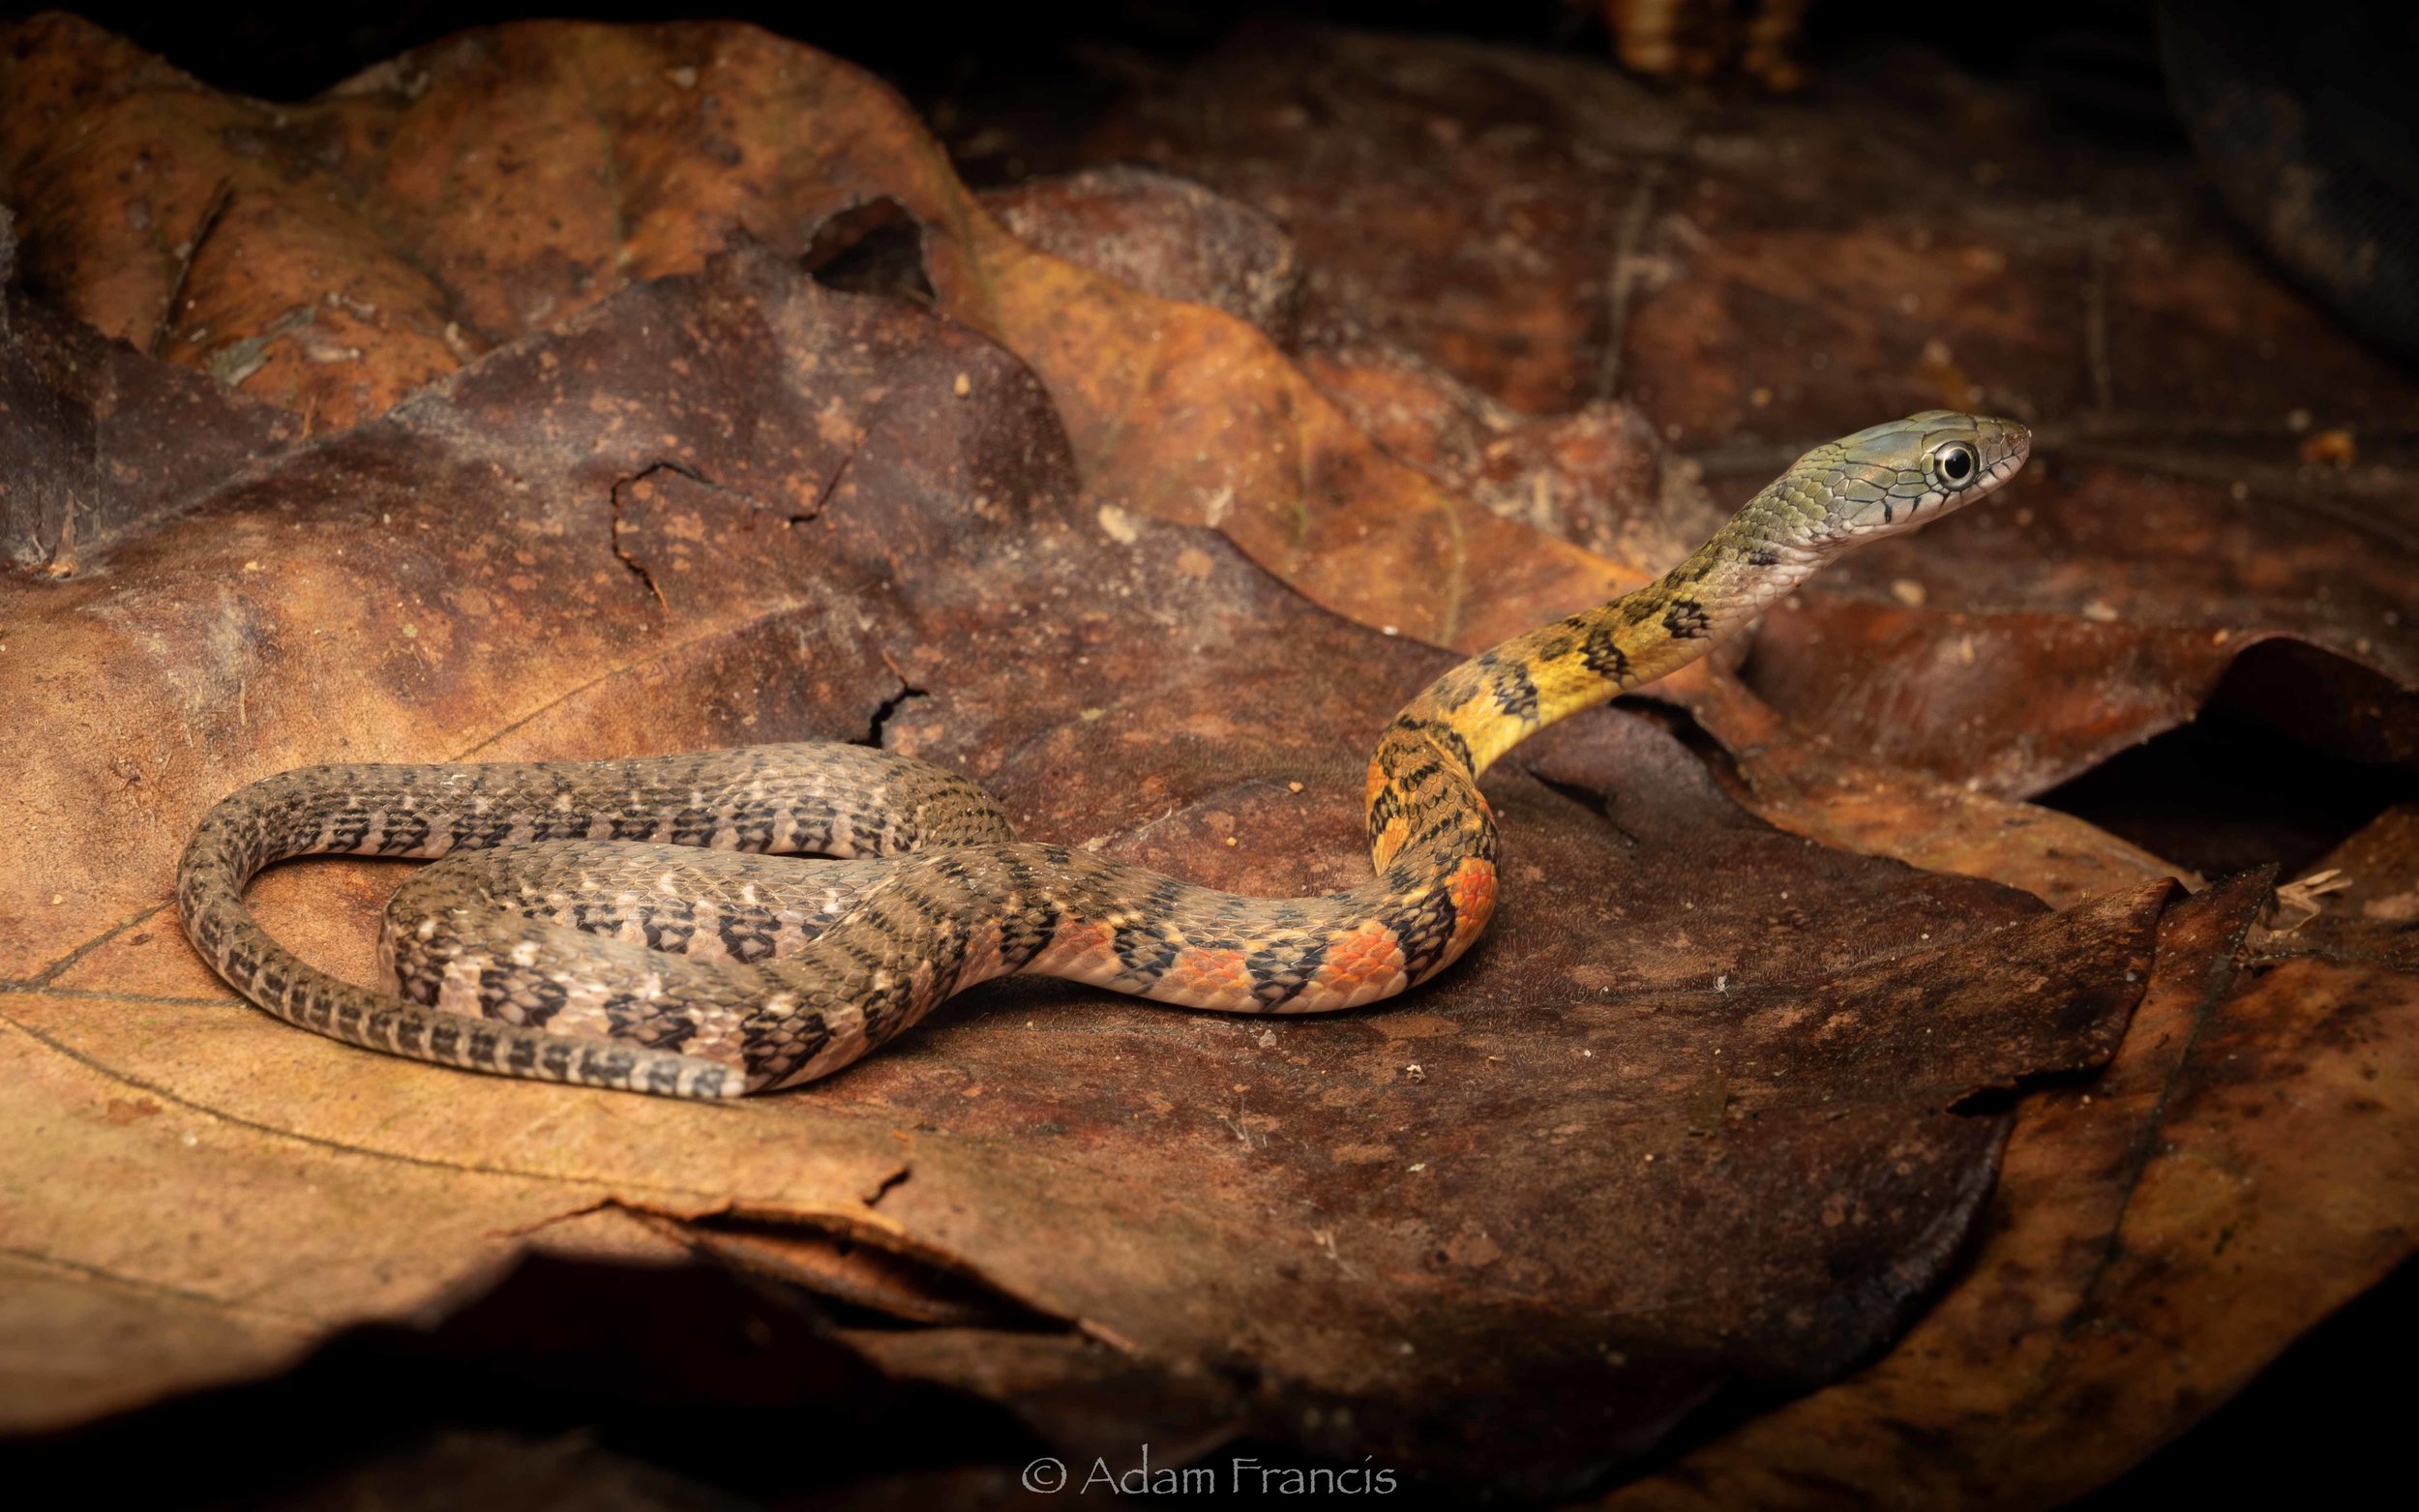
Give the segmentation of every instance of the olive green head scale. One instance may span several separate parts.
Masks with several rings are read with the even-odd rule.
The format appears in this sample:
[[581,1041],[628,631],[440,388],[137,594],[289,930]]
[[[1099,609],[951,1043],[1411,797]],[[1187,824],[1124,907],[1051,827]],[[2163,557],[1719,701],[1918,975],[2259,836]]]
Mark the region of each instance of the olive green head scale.
[[1834,558],[1858,544],[1915,528],[1993,491],[2016,472],[2030,454],[2031,431],[2013,420],[1935,409],[1887,423],[1813,448],[1747,503],[1711,540],[1664,577],[1620,599],[1515,637],[1443,675],[1407,707],[1382,739],[1370,775],[1369,831],[1380,867],[1426,837],[1395,815],[1447,810],[1435,794],[1413,786],[1468,787],[1463,807],[1476,801],[1475,778],[1520,740],[1561,718],[1669,674],[1702,656]]
[[2030,453],[2031,431],[2015,421],[1936,409],[1877,426],[1808,451],[1732,522],[1828,556],[1860,542],[1908,530],[1989,493],[2016,472]]

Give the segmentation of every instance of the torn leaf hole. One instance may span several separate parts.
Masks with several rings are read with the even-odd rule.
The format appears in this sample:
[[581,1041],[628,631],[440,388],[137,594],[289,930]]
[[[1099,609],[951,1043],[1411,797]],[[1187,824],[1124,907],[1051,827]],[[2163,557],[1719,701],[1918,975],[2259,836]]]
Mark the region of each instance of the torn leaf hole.
[[2192,722],[2120,754],[2035,799],[2208,876],[2272,864],[2286,877],[2297,875],[2395,805],[2419,801],[2419,698],[2368,667],[2299,640],[2274,639],[2253,646],[2237,657]]
[[905,205],[893,196],[873,197],[836,212],[816,227],[803,259],[806,270],[819,283],[842,291],[900,298],[930,308],[938,299],[925,270],[922,228]]
[[900,690],[878,705],[871,718],[865,736],[853,743],[877,749],[883,748],[886,728],[890,721],[910,699],[927,697],[927,691],[919,687],[902,683]]

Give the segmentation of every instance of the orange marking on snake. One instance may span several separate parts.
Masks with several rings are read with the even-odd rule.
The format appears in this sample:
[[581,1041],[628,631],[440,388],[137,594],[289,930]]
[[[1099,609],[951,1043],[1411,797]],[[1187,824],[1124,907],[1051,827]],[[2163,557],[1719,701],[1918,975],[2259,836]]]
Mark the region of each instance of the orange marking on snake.
[[1476,857],[1463,858],[1447,881],[1448,893],[1455,910],[1455,929],[1445,959],[1448,962],[1459,957],[1481,934],[1494,910],[1497,895],[1497,870],[1491,862]]
[[1051,943],[1026,968],[1027,972],[1063,973],[1083,980],[1120,968],[1114,947],[1115,933],[1111,925],[1090,921],[1061,922]]
[[1405,960],[1399,940],[1389,927],[1373,922],[1331,941],[1315,981],[1322,990],[1342,996],[1360,985],[1392,980],[1404,971]]
[[1193,947],[1179,952],[1162,980],[1186,992],[1246,1002],[1251,1001],[1254,983],[1247,966],[1247,953],[1239,949],[1211,949]]

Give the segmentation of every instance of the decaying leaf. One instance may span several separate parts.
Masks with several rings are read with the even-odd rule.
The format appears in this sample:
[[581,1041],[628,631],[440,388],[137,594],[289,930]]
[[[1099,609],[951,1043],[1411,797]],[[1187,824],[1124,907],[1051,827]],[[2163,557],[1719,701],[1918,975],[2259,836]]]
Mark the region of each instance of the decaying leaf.
[[[172,350],[324,429],[369,417],[482,346],[559,320],[632,280],[689,270],[738,238],[803,253],[816,228],[847,209],[888,198],[922,228],[923,270],[940,309],[1013,349],[1049,386],[1093,496],[1112,507],[1178,520],[1208,519],[1313,600],[1439,643],[1486,645],[1531,624],[1532,598],[1582,608],[1645,576],[1496,519],[1382,455],[1254,329],[1221,312],[1145,296],[1015,242],[949,172],[945,157],[893,94],[847,64],[746,27],[716,24],[621,28],[536,22],[467,35],[408,53],[307,106],[279,107],[214,95],[85,23],[50,15],[15,27],[0,58],[0,90],[26,103],[0,122],[0,176],[40,236],[26,237],[24,278],[105,334],[149,341],[172,289],[220,347]],[[150,227],[197,224],[232,182],[203,252],[172,259]],[[159,190],[118,184],[108,163],[154,163]],[[1466,568],[1473,555],[1513,575],[1480,596]]]
[[[1611,1506],[1863,1506],[1883,1491],[1915,1502],[2005,1507],[2053,1506],[2105,1482],[2241,1387],[2266,1360],[2265,1340],[2294,1335],[2390,1272],[2404,1259],[2419,1198],[2405,1155],[2415,1123],[2406,1090],[2419,1000],[2409,972],[2372,959],[2308,954],[2270,957],[2238,971],[2225,943],[2250,928],[2265,897],[2257,878],[2217,887],[2167,915],[2150,989],[2119,1057],[2090,1085],[2041,1094],[2011,1141],[1990,1230],[1967,1278],[1887,1358],[1848,1380],[1743,1428],[1608,1499]],[[2403,850],[2396,883],[2409,885],[2411,850]]]
[[[81,1181],[44,1181],[14,1222],[20,1253],[331,1325],[415,1299],[419,1279],[474,1272],[541,1217],[613,1197],[655,1212],[734,1213],[932,1258],[1041,1317],[1076,1320],[1159,1371],[1247,1358],[1263,1384],[1231,1408],[1261,1433],[1538,1492],[1571,1487],[1734,1375],[1817,1379],[1878,1347],[1945,1265],[1986,1194],[2005,1117],[1952,1111],[1972,1089],[2091,1061],[2113,1048],[2146,963],[2160,888],[2046,917],[2023,895],[1812,847],[1741,815],[1667,735],[1617,715],[1582,721],[1496,786],[1520,908],[1471,967],[1407,1013],[1272,1024],[1180,1015],[1044,984],[979,994],[848,1079],[733,1112],[463,1078],[328,1044],[227,1002],[160,911],[177,844],[203,803],[249,773],[373,745],[399,756],[568,755],[865,729],[882,704],[886,743],[978,774],[1031,832],[1252,891],[1305,891],[1356,875],[1359,749],[1395,702],[1450,658],[1318,612],[1203,532],[1134,518],[1109,529],[1082,500],[1043,391],[997,347],[895,302],[831,293],[763,257],[633,289],[554,337],[503,350],[373,423],[270,465],[120,553],[109,575],[15,590],[10,637],[104,700],[88,736],[145,766],[139,799],[91,785],[81,749],[40,721],[11,735],[26,797],[69,862],[13,881],[9,1017],[46,1094],[15,1105],[53,1135],[52,1171],[121,1166],[97,1205]],[[260,890],[263,917],[319,960],[364,974],[370,866],[354,866],[349,917],[299,868]],[[173,1182],[206,1230],[163,1251],[145,1187]],[[158,1121],[71,1117],[111,1086],[174,1111]],[[1529,1418],[1576,1379],[1604,1387],[1600,1416]],[[1475,1380],[1495,1382],[1488,1414],[1443,1408]],[[207,1155],[167,1129],[226,1126]],[[134,638],[209,658],[112,654]]]
[[[149,524],[211,483],[283,448],[298,429],[280,411],[232,400],[215,383],[118,347],[12,290],[0,310],[0,412],[9,422],[8,477],[0,483],[0,564],[62,577]],[[4,276],[15,244],[7,213],[0,210],[0,276]]]

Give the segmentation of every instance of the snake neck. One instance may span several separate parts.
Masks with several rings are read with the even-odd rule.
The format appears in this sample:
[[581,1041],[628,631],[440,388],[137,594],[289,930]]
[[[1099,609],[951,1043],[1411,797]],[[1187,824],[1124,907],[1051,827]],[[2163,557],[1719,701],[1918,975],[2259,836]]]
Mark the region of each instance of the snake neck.
[[1441,675],[1401,711],[1381,737],[1369,769],[1367,822],[1373,862],[1381,873],[1413,855],[1438,849],[1494,860],[1494,824],[1477,781],[1501,756],[1548,725],[1672,673],[1704,656],[1815,571],[1830,554],[1817,547],[1780,543],[1766,525],[1776,499],[1768,488],[1688,558],[1663,577],[1620,598],[1510,638]]

